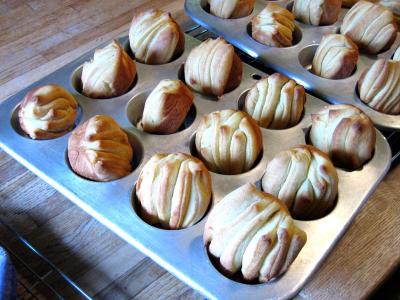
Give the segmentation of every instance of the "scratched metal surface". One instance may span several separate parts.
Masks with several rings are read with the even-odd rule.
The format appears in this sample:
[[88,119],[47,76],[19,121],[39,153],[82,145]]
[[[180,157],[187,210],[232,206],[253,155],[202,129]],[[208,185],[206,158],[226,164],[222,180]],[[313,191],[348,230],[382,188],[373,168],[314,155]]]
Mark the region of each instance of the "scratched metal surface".
[[[118,235],[209,299],[264,299],[269,298],[282,299],[294,296],[311,276],[347,228],[387,172],[390,165],[391,153],[385,138],[377,131],[377,140],[374,157],[360,170],[350,172],[339,169],[339,194],[337,204],[333,211],[325,217],[315,221],[296,221],[297,225],[307,232],[308,241],[286,274],[271,283],[252,285],[236,282],[221,275],[210,262],[202,241],[202,235],[205,218],[192,227],[181,230],[164,230],[148,225],[134,211],[134,188],[141,168],[154,153],[179,151],[190,153],[193,145],[193,137],[202,115],[214,111],[229,108],[237,108],[244,99],[246,91],[255,83],[254,74],[263,75],[259,70],[244,64],[243,79],[239,87],[217,99],[195,93],[195,105],[185,122],[186,128],[173,135],[153,135],[142,132],[135,127],[135,123],[140,117],[146,97],[162,78],[181,78],[183,65],[190,49],[201,42],[186,35],[185,51],[181,57],[171,63],[159,66],[151,66],[137,63],[138,78],[136,84],[128,93],[112,99],[96,100],[81,95],[75,88],[79,83],[79,67],[93,56],[92,50],[78,59],[21,91],[0,104],[0,146],[8,153]],[[115,181],[104,183],[87,180],[75,174],[70,168],[66,159],[67,141],[71,133],[53,140],[36,141],[25,137],[18,126],[17,117],[18,106],[26,92],[33,87],[49,83],[56,83],[68,89],[78,101],[81,110],[76,126],[97,114],[107,114],[115,118],[128,134],[135,153],[134,170],[130,175]],[[299,124],[294,127],[283,130],[262,129],[263,141],[263,153],[257,165],[248,172],[238,175],[223,175],[212,173],[214,201],[218,201],[226,194],[245,183],[259,181],[268,161],[278,152],[295,145],[305,143],[305,133],[311,124],[310,114],[316,112],[327,103],[307,94],[304,116]],[[121,44],[127,45],[127,37],[120,39]]]
[[379,128],[400,131],[400,115],[390,115],[379,112],[371,108],[360,100],[356,90],[357,81],[363,71],[369,67],[379,58],[391,59],[400,42],[400,33],[397,34],[397,39],[389,50],[377,55],[368,55],[361,53],[355,73],[350,77],[339,80],[326,79],[312,74],[309,70],[316,50],[324,34],[339,32],[342,21],[348,9],[343,9],[339,19],[335,24],[328,26],[314,26],[295,21],[296,25],[294,36],[294,46],[283,48],[268,47],[258,42],[251,37],[251,18],[260,12],[268,2],[274,2],[291,9],[292,1],[288,0],[272,1],[258,0],[251,15],[237,19],[223,19],[210,14],[203,8],[207,6],[205,0],[185,0],[185,12],[197,23],[218,35],[224,36],[226,40],[247,54],[263,62],[273,69],[294,79],[303,85],[312,94],[331,103],[344,103],[353,104],[359,107],[370,116],[373,121]]

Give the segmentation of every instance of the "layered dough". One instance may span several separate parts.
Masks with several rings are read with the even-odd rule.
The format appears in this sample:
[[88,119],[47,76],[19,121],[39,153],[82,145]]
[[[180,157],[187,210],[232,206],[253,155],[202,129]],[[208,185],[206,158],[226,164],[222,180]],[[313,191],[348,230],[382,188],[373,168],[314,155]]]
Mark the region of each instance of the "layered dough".
[[358,48],[356,44],[347,36],[339,34],[330,34],[324,36],[317,50],[312,63],[312,72],[319,76],[330,79],[342,79],[350,76],[356,67],[359,55]]
[[150,94],[146,100],[142,117],[138,127],[149,133],[164,134],[168,134],[175,133],[183,123],[194,100],[193,92],[180,80],[162,80]]
[[255,0],[207,0],[210,8],[210,13],[221,18],[230,19],[239,18],[244,17],[250,15],[254,7]]
[[243,112],[229,109],[227,110],[217,111],[204,116],[201,121],[196,134],[195,142],[198,155],[204,162],[209,170],[219,173],[226,174],[238,174],[250,170],[253,166],[262,149],[262,137],[260,128],[257,124],[250,116]]
[[266,7],[257,15],[251,20],[252,30],[252,37],[259,42],[267,46],[280,47],[287,47],[292,45],[293,39],[293,33],[295,29],[294,16],[291,12],[279,5],[274,3],[268,3]]
[[93,98],[109,98],[119,96],[125,93],[133,83],[136,76],[136,68],[135,63],[116,41],[112,41],[112,43],[101,49],[96,49],[94,55],[93,60],[86,62],[83,66],[81,79],[82,83],[82,93],[86,96]]
[[137,14],[133,17],[129,31],[129,39],[130,47],[137,61],[147,64],[164,64],[169,62],[179,56],[183,52],[185,42],[182,30],[170,14],[157,9],[151,9]]
[[155,224],[167,229],[179,229],[191,226],[199,221],[205,213],[210,203],[212,191],[210,174],[202,162],[196,158],[186,154],[180,153],[174,153],[170,154],[156,154],[149,160],[143,168],[139,176],[136,186],[136,194],[141,205],[140,211],[142,218],[151,224]]
[[376,54],[388,48],[392,45],[396,38],[398,27],[397,29],[396,21],[392,12],[381,5],[365,1],[360,1],[350,9],[344,18],[341,28],[341,33],[349,37],[356,43],[361,50],[371,54]]
[[110,181],[120,178],[129,174],[132,168],[131,163],[133,156],[133,150],[129,142],[127,135],[111,117],[104,115],[95,115],[73,131],[68,142],[68,159],[73,170],[78,174],[86,178],[96,181]]
[[66,90],[60,86],[52,84],[37,87],[28,92],[22,101],[19,108],[18,115],[20,127],[31,139],[52,139],[62,136],[72,129],[77,117],[77,113],[78,105],[74,97]]
[[261,127],[275,129],[284,129],[296,125],[299,121],[301,117],[306,99],[304,87],[298,84],[294,81],[278,73],[275,73],[258,81],[249,91],[245,100],[244,111],[248,113]]
[[342,1],[340,0],[294,0],[293,7],[292,11],[296,18],[303,23],[317,26],[328,25],[334,24],[338,19],[341,11],[341,7]]
[[272,195],[258,191],[254,185],[248,183],[225,196],[211,211],[204,228],[204,242],[210,254],[217,258],[222,272],[232,275],[240,272],[244,279],[250,281],[256,280],[260,282],[267,282],[285,273],[295,259],[307,240],[306,234],[296,226],[287,209],[283,203]]
[[[400,24],[400,2],[397,0],[367,0],[367,1],[379,4],[391,10],[394,14],[397,21],[398,27]],[[361,0],[342,0],[342,7],[350,8],[351,7],[355,4]]]
[[342,105],[330,105],[325,107],[317,113],[311,115],[312,121],[312,125],[310,133],[310,139],[312,144],[322,151],[328,154],[335,165],[351,169],[356,169],[360,167],[372,157],[376,141],[376,132],[372,122],[367,115],[358,108],[352,105],[340,104]]
[[400,114],[400,61],[396,60],[389,60],[379,59],[369,68],[364,71],[358,82],[358,88],[360,99],[374,109],[384,113],[396,115]]
[[279,153],[268,163],[265,173],[262,179],[262,187],[265,192],[275,196],[284,202],[290,211],[292,217],[299,219],[313,219],[322,217],[333,207],[338,191],[338,176],[335,168],[327,155],[314,147],[306,145],[301,145]]
[[192,49],[188,56],[184,67],[185,79],[186,83],[194,90],[198,92],[210,95],[220,96],[225,93],[230,91],[237,87],[241,82],[243,66],[241,60],[234,51],[233,46],[227,43],[223,38],[220,37],[216,39],[208,39]]

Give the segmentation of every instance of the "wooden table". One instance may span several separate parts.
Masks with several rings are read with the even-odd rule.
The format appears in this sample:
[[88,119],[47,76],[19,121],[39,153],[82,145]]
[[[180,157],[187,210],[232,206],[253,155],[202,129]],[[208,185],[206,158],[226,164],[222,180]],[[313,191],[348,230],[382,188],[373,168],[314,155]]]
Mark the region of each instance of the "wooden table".
[[[0,151],[0,217],[20,233],[51,260],[59,268],[74,280],[91,295],[101,298],[138,298],[149,299],[182,298],[187,299],[202,298],[198,294],[130,246],[4,153]],[[1,0],[0,6],[0,99],[2,100],[77,57],[82,53],[121,34],[126,34],[133,11],[156,7],[172,12],[179,21],[184,21],[183,1],[145,0],[128,1],[124,0],[91,0],[87,1],[73,0]],[[359,215],[354,223],[313,278],[300,293],[299,297],[318,299],[352,299],[368,296],[400,263],[400,200],[398,194],[400,171],[399,165],[390,172]],[[32,267],[37,273],[46,277],[50,283],[67,296],[70,292],[64,284],[59,284],[36,259],[32,258],[2,227],[0,240]],[[34,278],[20,270],[19,279],[23,285],[34,284]],[[46,295],[38,287],[36,293]]]

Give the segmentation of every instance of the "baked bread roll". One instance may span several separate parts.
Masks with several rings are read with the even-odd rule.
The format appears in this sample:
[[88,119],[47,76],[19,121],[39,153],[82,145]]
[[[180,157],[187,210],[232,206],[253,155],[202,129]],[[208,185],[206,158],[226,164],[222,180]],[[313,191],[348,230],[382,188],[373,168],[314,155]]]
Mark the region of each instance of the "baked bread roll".
[[206,222],[204,233],[204,242],[210,254],[218,259],[221,271],[229,276],[240,272],[244,279],[248,281],[256,280],[260,282],[267,282],[285,273],[295,259],[306,242],[307,238],[306,233],[296,226],[286,207],[280,200],[269,194],[258,191],[253,184],[247,183],[227,195],[213,207]]
[[294,81],[278,73],[275,73],[258,81],[248,92],[245,100],[244,111],[248,113],[261,127],[273,129],[284,129],[296,125],[299,121],[302,115],[304,104],[306,100],[305,91],[303,86],[299,85]]
[[90,62],[86,62],[83,66],[81,79],[82,81],[82,93],[86,96],[93,98],[109,98],[119,96],[125,93],[133,83],[136,76],[136,68],[135,63],[116,41],[111,41],[113,42],[104,48],[95,50],[94,57]]
[[334,24],[338,20],[341,10],[341,0],[294,0],[293,8],[292,11],[297,20],[303,23],[317,26]]
[[274,3],[268,3],[266,7],[257,15],[253,17],[251,21],[252,29],[252,37],[259,42],[267,46],[280,47],[287,47],[292,45],[293,33],[295,29],[294,16],[290,11],[279,5]]
[[311,115],[312,123],[310,134],[311,143],[320,150],[328,154],[333,162],[337,166],[344,167],[350,169],[356,169],[360,167],[372,157],[376,141],[376,132],[373,124],[369,117],[358,108],[352,105],[341,104],[343,105],[329,105],[325,107],[317,113]]
[[201,93],[212,95],[219,96],[234,89],[240,84],[242,76],[242,71],[243,67],[240,59],[234,51],[233,46],[229,44],[221,37],[214,39],[208,39],[196,47],[192,49],[187,58],[184,69],[186,85],[188,85],[194,90]]
[[395,19],[392,12],[388,9],[380,5],[365,1],[360,1],[350,9],[344,18],[341,28],[341,33],[349,37],[358,45],[359,49],[371,54],[376,54],[390,47],[396,39],[397,31],[397,27]]
[[164,134],[168,134],[175,133],[183,123],[190,108],[194,100],[193,92],[180,80],[162,80],[149,95],[145,103],[142,119],[138,127],[149,133]]
[[262,149],[262,137],[260,128],[254,120],[244,112],[229,109],[227,110],[217,111],[204,116],[201,121],[196,134],[195,142],[198,155],[206,165],[209,170],[214,172],[233,175],[245,172],[251,169]]
[[52,84],[47,84],[49,85],[40,86],[33,89],[28,92],[20,105],[18,113],[19,123],[22,130],[33,139],[52,139],[62,136],[72,129],[77,117],[77,111],[78,105],[74,97],[66,90],[60,86]]
[[400,46],[399,46],[393,56],[393,60],[400,61]]
[[319,76],[330,79],[342,79],[350,76],[356,67],[359,55],[358,48],[356,44],[347,36],[339,34],[328,34],[323,37],[314,57],[312,64],[312,72]]
[[151,9],[137,14],[133,17],[129,31],[129,39],[130,47],[137,61],[147,64],[164,64],[169,62],[181,55],[184,50],[184,44],[185,42],[184,35],[180,27],[172,17],[170,14],[157,9]]
[[285,203],[290,211],[292,217],[299,219],[314,219],[322,217],[333,208],[338,191],[338,176],[336,170],[328,156],[314,147],[306,145],[301,145],[279,153],[268,163],[265,173],[262,179],[262,187],[265,192],[275,196]]
[[86,178],[97,181],[109,181],[117,179],[127,175],[132,171],[131,163],[133,156],[133,150],[129,142],[127,135],[111,117],[104,115],[96,115],[85,122],[72,132],[68,142],[68,156],[69,162],[73,170],[78,174]]
[[157,224],[166,229],[179,229],[191,226],[198,222],[204,215],[210,203],[212,191],[211,184],[211,177],[208,171],[202,162],[198,159],[189,155],[181,153],[174,153],[170,154],[156,154],[149,160],[143,168],[139,176],[136,186],[136,194],[141,205],[140,212],[142,218],[150,224]]
[[360,0],[342,0],[342,7],[349,8],[350,8]]
[[358,88],[360,99],[372,108],[384,113],[396,115],[400,114],[400,61],[379,59],[369,68],[364,71],[358,82]]
[[221,18],[230,19],[245,17],[250,15],[254,7],[255,0],[207,0],[210,7],[210,13]]

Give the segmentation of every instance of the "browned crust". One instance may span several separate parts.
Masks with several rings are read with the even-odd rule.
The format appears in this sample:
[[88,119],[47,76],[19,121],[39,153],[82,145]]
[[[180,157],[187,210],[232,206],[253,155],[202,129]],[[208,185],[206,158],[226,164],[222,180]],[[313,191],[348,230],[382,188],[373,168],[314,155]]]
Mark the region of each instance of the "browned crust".
[[[240,1],[232,0],[207,0],[210,7],[210,13],[218,17],[228,19],[232,19],[245,17],[249,15],[252,11],[254,7],[255,0],[238,0]],[[229,6],[230,10],[226,7],[227,2],[236,2],[236,7]],[[233,3],[228,3],[231,4]]]
[[[91,119],[89,119],[74,130],[71,135],[68,141],[68,158],[71,168],[78,174],[83,177],[96,181],[111,181],[120,178],[129,174],[132,168],[130,162],[123,166],[119,163],[114,164],[110,161],[99,159],[93,164],[90,160],[86,151],[87,150],[83,143],[85,140],[85,136],[88,124]],[[104,124],[101,125],[93,135],[89,137],[89,141],[93,140],[95,135],[101,134],[106,129]],[[125,133],[120,129],[122,134],[127,137]],[[93,116],[96,117],[107,117],[105,116]],[[100,150],[97,154],[102,155]],[[105,141],[99,141],[100,144]]]
[[[21,103],[19,107],[18,114],[18,121],[21,128],[26,134],[32,138],[40,140],[52,139],[60,137],[67,133],[73,128],[73,124],[68,128],[64,130],[60,131],[52,131],[52,126],[50,122],[48,126],[48,130],[36,129],[35,132],[35,137],[31,136],[26,126],[23,112],[26,106],[31,103],[38,106],[46,105],[55,99],[48,98],[35,96],[35,93],[40,89],[45,86],[39,86],[32,89],[26,94]],[[77,117],[77,110],[78,106],[76,102],[75,105],[70,106],[74,109],[74,114],[73,119],[75,120]],[[55,84],[47,84],[46,86],[50,87],[59,88],[59,86]],[[57,113],[56,111],[51,111],[52,115],[56,117]]]
[[[329,149],[322,149],[327,151],[332,160],[335,165],[353,170],[359,168],[368,160],[372,157],[376,141],[376,132],[373,124],[370,118],[358,108],[352,105],[341,105],[343,108],[342,110],[337,110],[333,109],[328,111],[329,114],[326,126],[333,126],[328,123],[337,118],[340,118],[343,113],[344,106],[354,109],[359,113],[346,117],[342,118],[334,129],[333,134],[329,142]],[[313,127],[322,126],[319,114],[312,114]],[[330,106],[326,106],[324,110],[329,109]]]
[[173,21],[177,24],[177,28],[179,32],[179,40],[174,52],[172,59],[173,60],[179,57],[184,51],[185,42],[185,38],[184,33],[178,23],[173,19]]
[[[194,203],[196,207],[195,215],[189,215],[194,223],[203,216],[211,200],[212,188],[211,177],[207,169],[199,159],[184,153],[178,152],[169,154],[157,153],[148,161],[154,164],[145,165],[140,174],[136,186],[136,194],[141,205],[141,215],[148,223],[160,225],[164,228],[171,229],[178,229],[183,228],[183,224],[187,215],[190,198],[184,197],[189,193],[195,193],[199,195],[200,189],[204,188],[203,192],[205,197],[198,197],[199,202]],[[154,191],[154,179],[149,188],[148,181],[147,186],[142,183],[146,180],[148,172],[159,178],[161,177],[157,191]],[[171,197],[176,197],[176,192],[180,197],[179,209],[171,207],[172,199]],[[183,163],[188,161],[198,164],[187,169],[181,169]],[[170,176],[177,166],[180,176],[171,181],[172,176]],[[160,224],[160,215],[164,215],[169,212],[169,219]],[[165,162],[160,163],[160,160],[167,157],[176,159]],[[147,211],[145,207],[151,206],[155,208],[155,211]],[[181,188],[177,190],[176,184]],[[173,191],[174,196],[169,193]]]
[[369,106],[374,109],[383,113],[396,115],[400,114],[400,90],[399,85],[400,79],[399,77],[400,61],[378,59],[371,67],[364,70],[358,81],[358,88],[360,99]]
[[315,147],[311,145],[305,144],[300,144],[294,147],[297,148],[302,148],[307,149],[311,154],[315,153],[320,156],[324,158],[329,161],[330,161],[328,154]]
[[[127,92],[129,88],[133,83],[136,77],[136,67],[135,63],[123,49],[117,41],[113,39],[112,44],[117,48],[116,54],[114,59],[116,63],[113,76],[110,78],[111,84],[111,90],[105,93],[100,90],[96,90],[96,87],[93,87],[91,83],[89,78],[87,82],[82,82],[82,94],[88,97],[98,99],[103,99],[115,97],[119,96]],[[95,51],[103,51],[104,48],[100,49],[96,49]]]
[[341,10],[341,0],[296,0],[293,6],[292,10],[297,19],[301,22],[312,25],[316,26],[329,25],[334,24],[338,20]]
[[342,0],[342,7],[349,8],[351,8],[354,4],[358,2],[360,0]]
[[114,83],[114,87],[115,91],[111,96],[112,97],[120,96],[121,95],[128,91],[129,87],[133,84],[136,76],[136,68],[135,63],[129,56],[115,40],[114,41],[118,46],[119,51],[118,52],[118,60],[117,73],[115,77]]
[[[191,50],[185,63],[185,70],[184,68],[186,82],[190,87],[198,92],[210,95],[220,96],[227,92],[232,90],[240,84],[243,70],[242,62],[235,52],[233,46],[226,42],[221,36],[216,39],[208,39],[196,47]],[[210,74],[204,73],[208,70]],[[227,57],[230,59],[223,59]],[[215,81],[217,79],[220,81]]]
[[[215,260],[216,267],[229,277],[241,273],[245,281],[268,282],[284,273],[295,259],[307,240],[306,233],[297,227],[290,216],[285,205],[277,198],[261,191],[257,190],[254,184],[247,183],[236,190],[233,195],[228,195],[220,202],[216,204],[210,213],[205,226],[203,237],[203,241],[210,254]],[[226,220],[222,224],[219,216],[225,212],[231,214]],[[264,226],[272,221],[277,227],[271,227],[266,230]],[[249,247],[248,238],[252,238],[253,245]],[[227,235],[229,240],[220,241]],[[242,208],[240,202],[247,202]],[[215,250],[223,254],[217,256]],[[267,213],[264,217],[260,218],[263,213]],[[266,231],[259,234],[262,229]],[[256,240],[253,239],[257,235]]]
[[[307,180],[309,180],[309,175],[313,176],[317,176],[318,179],[313,181],[312,186],[313,192],[301,191],[299,185],[297,190],[292,190],[289,194],[287,189],[283,190],[284,195],[281,199],[286,205],[294,218],[303,219],[318,218],[323,217],[326,212],[332,208],[337,192],[337,174],[334,166],[327,154],[310,145],[298,145],[288,150],[283,151],[276,155],[271,162],[272,168],[268,168],[262,178],[262,187],[265,192],[270,192],[277,196],[281,195],[282,189],[282,185],[289,179],[287,171],[293,161],[301,160],[297,155],[301,151],[309,154],[313,161],[308,166],[304,165],[304,171],[307,171]],[[316,175],[309,173],[308,168],[312,166],[316,167],[315,168]],[[298,181],[293,184],[302,184],[307,181]],[[276,180],[270,176],[278,176],[279,180]]]
[[[367,53],[374,54],[387,50],[392,45],[396,38],[398,29],[393,13],[388,9],[379,4],[376,4],[362,0],[356,3],[349,11],[344,18],[341,28],[341,32],[351,38],[358,46],[362,50]],[[372,35],[370,31],[379,29],[371,38],[365,38],[366,34]],[[380,43],[378,43],[374,46],[370,45],[378,38],[380,39]],[[382,17],[385,12],[389,16],[386,18]]]
[[224,90],[224,93],[227,93],[233,90],[237,87],[238,87],[241,81],[242,77],[243,70],[243,66],[242,62],[239,57],[236,53],[234,53],[232,65],[229,78],[227,82],[227,84]]
[[[163,31],[161,35],[158,36],[157,44],[155,46],[156,48],[147,50],[154,54],[145,61],[137,58],[137,60],[143,63],[154,65],[163,64],[168,63],[173,60],[180,56],[184,52],[185,39],[184,34],[178,23],[172,17],[170,13],[165,13],[165,12],[159,9],[152,8],[148,10],[136,13],[133,16],[130,27],[135,26],[142,21],[142,16],[151,14],[156,18],[162,15],[167,14],[168,18],[169,25],[167,29]],[[169,61],[162,61],[157,55],[158,52],[162,52],[167,46],[171,38],[176,34],[178,34],[179,38],[173,54]],[[130,35],[130,39],[132,38]]]
[[[147,123],[148,120],[142,119],[139,125],[145,132],[160,134],[168,134],[175,133],[183,123],[194,100],[194,96],[191,91],[183,82],[179,81],[179,85],[177,89],[173,91],[165,91],[160,95],[158,103],[162,108],[159,116],[153,116],[154,119],[158,119],[157,125],[151,122]],[[145,110],[153,111],[151,106],[147,107],[148,103],[146,100]],[[151,95],[151,97],[155,97],[155,95]]]
[[281,211],[285,212],[286,215],[290,217],[290,213],[286,205],[280,199],[273,195],[262,191],[258,190],[254,184],[250,184],[249,187],[246,192],[249,194],[254,193],[264,200],[268,202],[273,202],[277,204],[280,208]]
[[[304,87],[298,84],[293,80],[279,73],[274,73],[274,74],[264,77],[255,83],[246,95],[245,102],[243,109],[245,111],[256,120],[256,121],[261,127],[273,129],[284,129],[296,125],[300,120],[306,100]],[[266,95],[260,95],[259,86],[264,87],[268,84],[268,91]],[[277,113],[277,108],[283,104],[284,108],[280,114]],[[258,105],[259,101],[264,102],[263,105]],[[266,111],[270,113],[262,115]],[[257,105],[259,109],[255,110]]]
[[264,10],[272,10],[271,14],[277,23],[282,24],[281,21],[285,19],[285,23],[286,22],[292,23],[293,27],[292,34],[289,36],[284,36],[278,29],[278,25],[274,25],[273,29],[271,26],[271,31],[266,31],[260,27],[261,19],[260,14],[253,17],[251,21],[252,27],[252,37],[259,42],[263,44],[268,46],[281,47],[287,47],[292,45],[293,34],[294,28],[294,16],[291,12],[284,8],[274,3],[269,3]]
[[[350,76],[355,68],[359,57],[358,47],[350,38],[344,35],[334,34],[330,34],[324,36],[313,60],[312,72],[317,75],[330,79],[342,79]],[[331,57],[331,51],[338,51],[338,47],[343,48],[335,57]],[[332,66],[331,61],[327,61],[328,57],[334,60],[338,59],[338,63]],[[330,69],[324,68],[326,64],[330,65]],[[340,55],[339,59],[336,57]]]
[[321,17],[319,25],[329,25],[333,24],[338,20],[341,10],[341,8],[342,0],[327,0],[324,2],[323,9],[323,13]]
[[[209,170],[226,174],[237,174],[248,171],[254,163],[262,150],[262,137],[261,130],[255,120],[246,113],[242,111],[230,110],[217,111],[203,116],[198,127],[196,134],[195,142],[198,155],[204,162]],[[204,132],[214,125],[216,130],[212,133],[214,139],[208,147],[201,147]],[[223,123],[228,119],[232,119],[235,115],[234,127]],[[232,153],[232,147],[233,147],[239,145],[243,146]],[[251,142],[251,148],[245,145]]]
[[352,52],[347,52],[341,59],[339,65],[342,67],[337,70],[337,71],[332,77],[332,79],[342,79],[351,76],[357,64],[358,58],[358,51],[350,51]]

